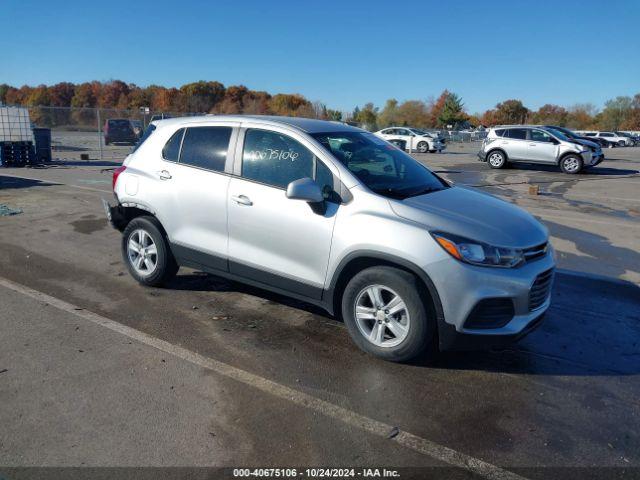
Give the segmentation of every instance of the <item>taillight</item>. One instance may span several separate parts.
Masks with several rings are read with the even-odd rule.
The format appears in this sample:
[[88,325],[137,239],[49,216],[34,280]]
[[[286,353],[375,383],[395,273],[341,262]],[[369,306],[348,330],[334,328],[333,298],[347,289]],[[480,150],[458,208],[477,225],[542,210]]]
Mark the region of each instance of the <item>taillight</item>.
[[126,170],[126,165],[125,167],[124,165],[117,168],[113,171],[112,184],[112,189],[115,190],[116,183],[118,178],[120,174]]

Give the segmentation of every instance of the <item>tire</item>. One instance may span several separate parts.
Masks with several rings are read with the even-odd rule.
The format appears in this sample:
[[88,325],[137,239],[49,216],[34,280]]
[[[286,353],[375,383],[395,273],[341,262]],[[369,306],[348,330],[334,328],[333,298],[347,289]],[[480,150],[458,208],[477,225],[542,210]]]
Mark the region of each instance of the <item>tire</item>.
[[583,161],[581,157],[573,154],[569,154],[561,158],[560,163],[560,167],[563,173],[570,174],[577,174],[581,172],[584,167]]
[[[155,287],[163,285],[175,276],[179,267],[171,251],[165,236],[159,223],[154,217],[149,216],[135,217],[127,226],[123,232],[122,245],[122,251],[123,259],[132,277],[142,285]],[[140,255],[139,250],[142,246],[145,250],[144,255]]]
[[418,152],[423,153],[427,153],[430,151],[428,142],[427,142],[422,141],[417,144],[417,148]]
[[495,150],[491,152],[487,155],[487,162],[492,169],[500,169],[505,168],[507,163],[506,156],[503,152]]
[[621,140],[622,141],[618,141],[618,145],[619,147],[623,147],[627,144],[625,142]]
[[[436,328],[435,316],[420,294],[421,289],[418,280],[413,274],[391,267],[381,266],[368,268],[356,274],[346,286],[342,299],[342,316],[352,339],[360,349],[379,358],[396,362],[407,361],[425,352],[435,334]],[[384,305],[389,304],[395,297],[401,302],[394,307],[399,310],[395,313],[375,308],[371,292],[377,292],[374,296]]]

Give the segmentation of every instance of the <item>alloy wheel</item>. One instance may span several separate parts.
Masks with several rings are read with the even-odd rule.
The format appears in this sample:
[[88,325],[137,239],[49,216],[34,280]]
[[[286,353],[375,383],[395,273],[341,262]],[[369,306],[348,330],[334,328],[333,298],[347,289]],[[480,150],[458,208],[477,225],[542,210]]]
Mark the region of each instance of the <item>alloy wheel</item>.
[[410,327],[410,315],[404,300],[393,290],[383,285],[371,285],[362,289],[356,298],[355,307],[355,317],[357,326],[363,336],[370,342],[379,347],[388,348],[397,346],[407,337]]
[[129,238],[127,246],[127,252],[129,261],[138,274],[142,276],[147,276],[151,274],[156,270],[158,261],[157,251],[157,247],[149,233],[142,229],[138,229],[133,231]]
[[501,166],[503,162],[503,158],[501,154],[496,152],[490,155],[489,160],[490,165],[494,167],[499,167]]

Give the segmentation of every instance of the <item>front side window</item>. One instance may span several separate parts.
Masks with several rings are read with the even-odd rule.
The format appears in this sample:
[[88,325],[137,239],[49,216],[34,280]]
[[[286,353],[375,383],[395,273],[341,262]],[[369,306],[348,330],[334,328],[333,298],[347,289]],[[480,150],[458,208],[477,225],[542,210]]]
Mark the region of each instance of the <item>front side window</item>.
[[209,170],[222,172],[224,170],[232,129],[231,127],[192,127],[186,129],[182,143],[182,147],[180,155],[180,163]]
[[176,162],[178,162],[180,150],[184,129],[180,129],[174,133],[169,140],[165,145],[162,151],[162,157],[166,160]]
[[603,137],[611,137],[615,136],[613,134],[608,132],[606,132],[599,134]]
[[316,133],[312,135],[324,148],[343,164],[365,185],[374,192],[389,198],[401,199],[441,190],[448,187],[446,183],[409,155],[392,145],[370,133],[350,131],[346,132],[336,132]]
[[530,131],[531,137],[531,141],[538,142],[551,142],[552,140],[552,136],[547,133],[540,130],[532,130]]
[[297,141],[286,135],[277,132],[255,129],[251,129],[246,132],[245,137],[242,164],[242,177],[277,187],[285,188],[292,181],[305,177],[314,178],[315,155]]

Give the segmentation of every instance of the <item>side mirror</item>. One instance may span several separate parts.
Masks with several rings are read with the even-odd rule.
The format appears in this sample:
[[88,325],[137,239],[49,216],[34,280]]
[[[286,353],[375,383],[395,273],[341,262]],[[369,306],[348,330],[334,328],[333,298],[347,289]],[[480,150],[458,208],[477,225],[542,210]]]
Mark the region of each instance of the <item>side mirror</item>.
[[317,183],[310,178],[306,177],[290,182],[287,187],[286,194],[287,199],[302,200],[311,203],[319,203],[324,201],[324,197],[321,189]]

